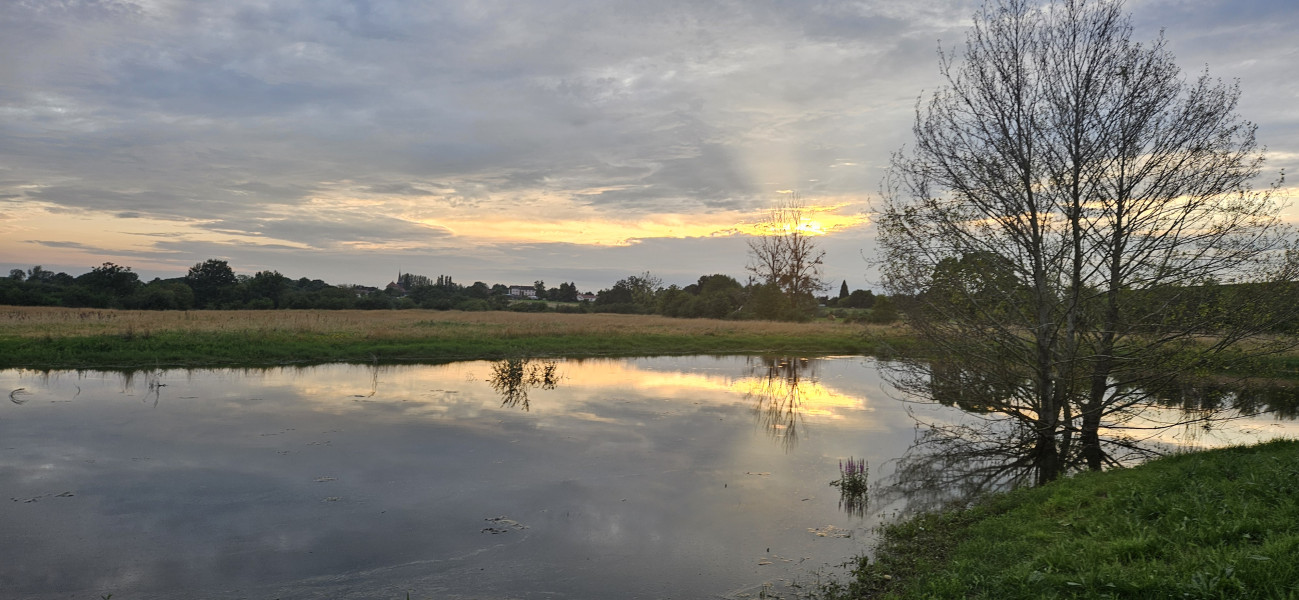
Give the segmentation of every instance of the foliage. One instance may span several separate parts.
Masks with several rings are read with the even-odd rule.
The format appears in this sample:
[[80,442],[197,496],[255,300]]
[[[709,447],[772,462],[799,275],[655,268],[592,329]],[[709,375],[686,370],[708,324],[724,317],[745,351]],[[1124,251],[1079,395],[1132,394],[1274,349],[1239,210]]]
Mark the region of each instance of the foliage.
[[[289,290],[289,279],[276,271],[260,271],[246,282],[250,305],[253,301],[264,300],[259,304],[266,308],[279,309],[284,302],[285,296]],[[266,303],[270,304],[267,308]]]
[[867,323],[886,324],[892,323],[898,320],[900,315],[899,311],[894,301],[889,296],[881,296],[873,299],[870,311],[865,319]]
[[845,308],[871,308],[877,299],[871,290],[855,290],[846,297],[837,302],[837,306]]
[[610,288],[606,290],[600,290],[594,303],[596,311],[605,312],[634,313],[653,313],[658,304],[657,299],[662,290],[662,280],[648,272],[638,275],[633,275],[618,281]]
[[757,284],[750,287],[748,300],[743,308],[743,314],[748,318],[767,320],[783,321],[806,320],[809,316],[805,306],[798,304],[775,283]]
[[232,300],[234,288],[239,282],[226,260],[210,259],[190,268],[185,278],[186,283],[194,292],[196,306],[203,308],[221,308],[222,304],[227,304]]
[[101,266],[92,268],[92,270],[76,279],[77,283],[95,290],[119,297],[130,296],[140,285],[139,276],[132,272],[130,267],[123,267],[110,262],[105,262]]

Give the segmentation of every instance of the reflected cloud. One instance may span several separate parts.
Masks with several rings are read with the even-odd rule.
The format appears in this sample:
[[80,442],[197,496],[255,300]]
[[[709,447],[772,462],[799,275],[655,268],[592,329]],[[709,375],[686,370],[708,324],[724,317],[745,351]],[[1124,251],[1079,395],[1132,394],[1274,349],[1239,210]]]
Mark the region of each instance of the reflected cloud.
[[[660,358],[580,361],[523,359],[431,365],[348,364],[264,369],[0,372],[4,393],[22,388],[35,392],[25,404],[6,403],[0,431],[17,451],[0,455],[0,478],[9,496],[33,501],[5,503],[0,519],[21,551],[8,553],[0,574],[13,594],[91,596],[101,581],[117,582],[114,595],[173,597],[176,589],[238,588],[243,595],[275,597],[275,589],[319,585],[323,593],[340,596],[344,587],[382,589],[400,580],[483,594],[480,567],[505,573],[491,596],[512,597],[541,585],[571,597],[605,597],[629,589],[660,589],[670,596],[691,596],[690,590],[736,590],[753,583],[752,560],[760,545],[784,556],[808,557],[807,565],[780,562],[763,569],[774,577],[791,578],[847,555],[848,533],[866,525],[842,512],[830,494],[807,494],[831,479],[832,459],[859,445],[859,425],[846,412],[800,442],[799,453],[784,452],[750,422],[753,401],[745,392],[765,373],[744,357]],[[872,374],[857,359],[811,360],[824,372]],[[505,517],[529,528],[493,536],[481,533],[485,521]],[[661,588],[661,572],[697,574]],[[575,568],[606,574],[596,579],[561,577]],[[811,525],[845,534],[823,538],[808,534]]]
[[[765,577],[795,578],[850,555],[889,509],[914,510],[1032,479],[1030,435],[1004,425],[981,432],[984,421],[953,406],[868,400],[883,383],[873,358],[728,357],[481,361],[436,365],[346,364],[258,369],[106,371],[0,371],[0,391],[30,390],[25,403],[0,403],[0,431],[13,451],[0,453],[0,483],[17,502],[0,503],[0,519],[14,541],[0,566],[7,590],[24,597],[101,595],[100,581],[120,582],[115,596],[174,597],[177,589],[230,589],[261,598],[311,585],[331,596],[346,596],[346,589],[390,589],[395,584],[512,598],[543,586],[569,597],[614,597],[624,590],[658,589],[674,597],[753,584],[753,561],[769,546],[771,556],[810,557],[803,566],[777,561],[762,568]],[[827,489],[851,455],[877,477],[860,500]],[[494,536],[482,533],[484,520],[504,516],[529,528]],[[914,414],[927,414],[931,422],[967,424],[913,436]],[[790,417],[795,418],[798,448],[784,447]],[[480,568],[502,574],[486,592]],[[1123,447],[1115,445],[1110,454],[1123,461]],[[572,578],[575,567],[593,577]]]
[[801,426],[807,417],[841,419],[847,411],[857,412],[865,408],[865,398],[840,392],[826,386],[820,381],[819,368],[825,359],[798,357],[762,356],[748,358],[749,376],[734,383],[733,388],[743,392],[745,398],[752,402],[759,425],[790,451],[797,445],[802,431]]

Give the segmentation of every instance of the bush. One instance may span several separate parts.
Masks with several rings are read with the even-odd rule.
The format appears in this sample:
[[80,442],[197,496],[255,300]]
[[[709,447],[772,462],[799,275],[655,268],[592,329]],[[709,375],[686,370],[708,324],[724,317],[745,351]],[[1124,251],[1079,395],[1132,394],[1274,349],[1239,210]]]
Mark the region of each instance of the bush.
[[888,296],[882,296],[875,299],[874,305],[865,319],[870,323],[883,324],[893,323],[899,319],[899,313],[894,302]]
[[640,306],[634,303],[627,302],[619,303],[595,304],[592,312],[603,313],[632,314],[640,314],[644,311]]
[[245,308],[249,310],[270,310],[274,309],[274,302],[269,298],[262,297],[251,300],[246,304]]
[[545,312],[548,308],[547,302],[541,301],[519,301],[509,305],[508,310],[516,312]]
[[487,311],[492,309],[488,301],[484,299],[466,299],[456,304],[454,309],[462,311]]

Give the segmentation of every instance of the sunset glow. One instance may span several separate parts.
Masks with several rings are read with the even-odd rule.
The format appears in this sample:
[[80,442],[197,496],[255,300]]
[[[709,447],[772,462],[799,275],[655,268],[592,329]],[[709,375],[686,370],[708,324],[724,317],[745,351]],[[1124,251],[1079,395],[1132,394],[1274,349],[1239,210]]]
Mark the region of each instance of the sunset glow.
[[[398,271],[495,282],[572,281],[594,292],[629,274],[649,271],[683,287],[707,272],[744,277],[748,236],[781,234],[764,225],[769,210],[793,193],[804,202],[803,220],[787,229],[817,238],[825,279],[867,289],[878,276],[869,262],[875,243],[870,217],[892,154],[911,142],[916,96],[941,84],[933,53],[915,40],[960,40],[970,24],[969,7],[940,4],[841,3],[792,5],[776,10],[747,5],[680,4],[649,12],[636,3],[492,5],[391,1],[381,10],[360,10],[365,3],[256,2],[182,3],[117,0],[110,2],[0,2],[0,44],[10,61],[0,72],[0,116],[0,270],[42,266],[76,276],[107,260],[132,267],[146,279],[176,277],[205,259],[226,260],[239,275],[266,269],[343,284],[382,285]],[[1132,5],[1141,40],[1167,28],[1169,48],[1183,65],[1209,65],[1214,74],[1241,81],[1241,117],[1258,124],[1258,141],[1268,149],[1261,190],[1283,170],[1299,170],[1290,82],[1299,16],[1284,3],[1265,3],[1250,11],[1233,10],[1225,0],[1214,0],[1191,11],[1168,11],[1161,2]],[[1254,31],[1225,44],[1217,31]],[[1295,200],[1294,186],[1279,191],[1283,200]]]

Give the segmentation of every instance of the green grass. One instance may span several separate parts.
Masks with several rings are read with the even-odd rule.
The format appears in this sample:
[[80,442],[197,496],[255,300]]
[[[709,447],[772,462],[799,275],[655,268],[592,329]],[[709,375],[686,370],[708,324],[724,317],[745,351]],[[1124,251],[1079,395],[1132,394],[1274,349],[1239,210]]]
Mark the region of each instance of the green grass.
[[1264,444],[1172,456],[1129,469],[1083,474],[1037,488],[1025,489],[989,498],[970,509],[930,515],[887,527],[875,561],[858,559],[853,580],[827,587],[826,598],[1138,598],[1147,599],[1224,598],[1299,598],[1299,441],[1275,441]]

